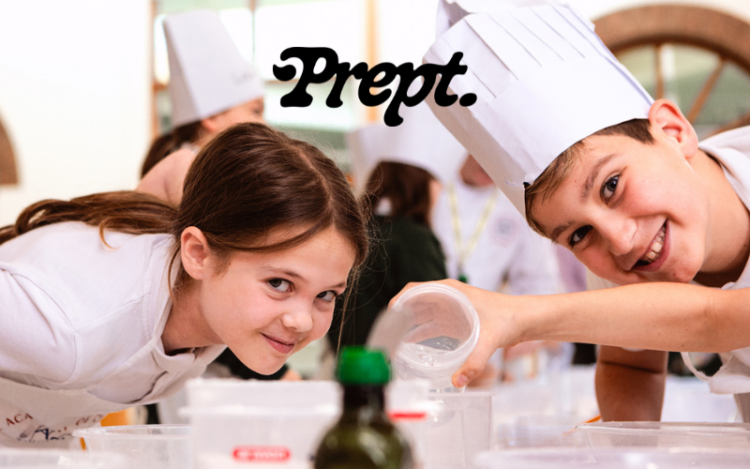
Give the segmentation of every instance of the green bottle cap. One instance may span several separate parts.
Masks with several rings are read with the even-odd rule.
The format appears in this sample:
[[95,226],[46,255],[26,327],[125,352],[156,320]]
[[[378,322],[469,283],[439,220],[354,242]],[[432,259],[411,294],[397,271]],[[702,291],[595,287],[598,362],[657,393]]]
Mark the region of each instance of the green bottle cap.
[[387,384],[390,380],[391,374],[390,367],[382,350],[376,349],[370,349],[359,346],[347,346],[340,352],[337,370],[337,377],[339,382],[343,384],[370,385],[382,385]]

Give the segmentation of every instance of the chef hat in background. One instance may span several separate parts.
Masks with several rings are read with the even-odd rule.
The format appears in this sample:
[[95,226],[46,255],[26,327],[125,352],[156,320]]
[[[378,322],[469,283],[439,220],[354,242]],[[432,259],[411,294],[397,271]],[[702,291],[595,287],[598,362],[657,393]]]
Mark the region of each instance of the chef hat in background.
[[437,39],[425,56],[425,63],[446,64],[456,51],[464,54],[461,63],[468,66],[468,73],[452,78],[449,91],[460,96],[471,92],[477,96],[477,102],[469,107],[454,105],[441,108],[430,95],[426,100],[438,118],[478,161],[525,217],[524,184],[533,182],[559,154],[580,140],[604,128],[635,118],[646,118],[653,100],[637,81],[614,57],[594,32],[590,22],[565,5],[548,4],[498,10],[492,13],[467,14]]
[[234,42],[215,11],[209,10],[197,10],[168,16],[164,21],[164,27],[168,50],[170,74],[169,91],[172,104],[172,123],[175,127],[203,119],[233,107],[263,96],[263,83],[254,67],[242,57]]
[[404,120],[398,127],[390,127],[380,123],[368,125],[348,134],[347,143],[352,155],[353,170],[357,192],[362,193],[371,173],[380,162],[392,162],[408,164],[424,169],[439,181],[444,182],[454,179],[467,154],[466,150],[443,126],[434,115],[426,103],[423,102],[413,107],[402,107],[400,113]]

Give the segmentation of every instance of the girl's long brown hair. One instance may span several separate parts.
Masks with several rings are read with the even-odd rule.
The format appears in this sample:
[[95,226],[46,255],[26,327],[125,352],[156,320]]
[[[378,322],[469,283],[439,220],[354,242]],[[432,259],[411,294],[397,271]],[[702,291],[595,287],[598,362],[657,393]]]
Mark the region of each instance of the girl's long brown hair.
[[[95,194],[66,201],[47,200],[34,204],[23,211],[14,225],[0,229],[0,244],[38,227],[66,221],[80,221],[103,230],[112,230],[134,234],[169,233],[174,237],[172,263],[179,257],[181,232],[187,227],[195,226],[204,233],[213,252],[224,260],[234,251],[268,252],[289,248],[304,242],[323,230],[332,227],[352,244],[356,255],[355,268],[366,258],[368,243],[365,220],[345,176],[332,161],[314,146],[292,138],[263,124],[247,123],[237,125],[220,134],[201,150],[187,174],[182,201],[177,209],[149,195],[135,192],[115,192]],[[266,244],[267,235],[274,229],[292,229],[296,235],[274,244]],[[180,265],[177,285],[188,278]]]

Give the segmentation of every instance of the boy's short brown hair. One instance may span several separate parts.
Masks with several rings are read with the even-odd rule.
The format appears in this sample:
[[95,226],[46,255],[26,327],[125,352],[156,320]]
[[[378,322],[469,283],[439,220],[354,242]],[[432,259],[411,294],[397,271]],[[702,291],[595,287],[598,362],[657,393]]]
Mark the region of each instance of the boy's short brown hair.
[[[577,157],[585,146],[585,142],[581,139],[558,156],[531,185],[527,186],[525,190],[525,205],[527,222],[532,229],[541,235],[546,236],[540,225],[534,218],[531,210],[537,198],[541,197],[542,201],[548,199],[560,185],[570,172],[574,165]],[[645,144],[653,144],[655,140],[650,131],[650,124],[648,119],[634,119],[602,129],[591,135],[604,136],[620,135],[629,137]]]

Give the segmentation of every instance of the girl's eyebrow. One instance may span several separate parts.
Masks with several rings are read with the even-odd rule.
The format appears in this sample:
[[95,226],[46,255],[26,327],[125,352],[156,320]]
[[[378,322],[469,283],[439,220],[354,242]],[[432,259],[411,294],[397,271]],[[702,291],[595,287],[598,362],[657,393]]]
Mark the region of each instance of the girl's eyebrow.
[[[298,279],[305,281],[305,277],[295,272],[290,270],[282,269],[271,266],[266,266],[267,269],[278,273],[282,273],[290,277]],[[346,281],[336,284],[329,288],[346,288]]]
[[600,159],[592,168],[586,180],[581,196],[582,201],[588,198],[591,190],[596,179],[602,167],[614,157],[617,155],[615,154],[611,154]]
[[559,235],[573,225],[573,221],[570,221],[566,223],[558,226],[552,231],[552,233],[549,238],[553,241],[555,241],[559,236]]

